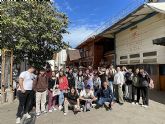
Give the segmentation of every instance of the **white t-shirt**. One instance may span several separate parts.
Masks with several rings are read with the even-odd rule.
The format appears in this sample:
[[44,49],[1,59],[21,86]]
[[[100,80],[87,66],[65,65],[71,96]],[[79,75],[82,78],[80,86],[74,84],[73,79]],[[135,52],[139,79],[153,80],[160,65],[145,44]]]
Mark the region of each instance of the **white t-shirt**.
[[[23,88],[26,90],[32,90],[33,85],[33,81],[36,77],[34,74],[27,71],[25,71],[21,73],[19,77],[20,78],[24,79],[23,80]],[[20,87],[19,88],[20,90]]]
[[82,90],[80,93],[80,96],[86,98],[84,99],[88,99],[95,96],[94,95],[94,94],[92,90],[90,90],[88,94],[85,90],[86,89]]

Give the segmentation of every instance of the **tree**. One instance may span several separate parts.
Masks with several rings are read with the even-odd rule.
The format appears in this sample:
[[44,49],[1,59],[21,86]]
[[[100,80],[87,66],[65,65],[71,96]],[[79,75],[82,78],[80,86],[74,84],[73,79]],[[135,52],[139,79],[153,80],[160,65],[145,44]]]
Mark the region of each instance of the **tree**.
[[51,59],[54,52],[68,46],[62,40],[62,35],[67,32],[68,19],[66,15],[65,14],[60,12],[55,8],[51,6],[50,2],[46,2],[42,1],[43,2],[31,1],[23,1],[21,2],[2,2],[0,7],[1,11],[1,18],[0,22],[1,26],[1,32],[0,49],[5,48],[9,49],[13,49],[14,53],[15,59],[18,62],[24,58],[28,58],[28,60],[29,64],[33,64],[36,66],[43,66],[45,63],[45,61]]

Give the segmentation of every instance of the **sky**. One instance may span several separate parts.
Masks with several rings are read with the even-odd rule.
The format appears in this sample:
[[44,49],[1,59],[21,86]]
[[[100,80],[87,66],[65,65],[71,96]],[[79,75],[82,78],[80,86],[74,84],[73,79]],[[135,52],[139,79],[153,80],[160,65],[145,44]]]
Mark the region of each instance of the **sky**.
[[65,35],[64,36],[63,40],[66,42],[70,42],[68,43],[74,48],[82,42],[90,35],[94,33],[98,28],[105,24],[105,22],[112,20],[112,18],[117,17],[123,12],[123,8],[124,10],[127,8],[132,5],[134,5],[138,3],[136,2],[141,2],[145,0],[54,0],[55,7],[60,11],[66,13],[66,14],[69,18],[69,23],[68,28],[69,34]]

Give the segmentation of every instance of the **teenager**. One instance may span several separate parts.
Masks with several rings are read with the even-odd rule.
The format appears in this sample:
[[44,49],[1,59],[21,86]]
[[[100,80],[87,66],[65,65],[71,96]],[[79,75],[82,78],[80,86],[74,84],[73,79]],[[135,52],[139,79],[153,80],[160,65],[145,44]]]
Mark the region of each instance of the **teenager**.
[[83,90],[84,85],[84,81],[82,80],[84,80],[83,73],[82,71],[79,71],[78,74],[75,79],[75,87],[79,94],[81,90]]
[[64,102],[64,93],[67,93],[68,88],[69,90],[68,84],[68,80],[66,76],[65,76],[63,71],[60,71],[59,76],[59,88],[60,92],[59,97],[59,110],[62,110],[63,107],[62,106]]
[[71,69],[70,69],[68,74],[67,77],[69,85],[69,88],[74,87],[75,87],[75,79],[73,74],[73,70]]
[[109,69],[108,79],[110,88],[111,88],[111,89],[113,93],[113,88],[114,76],[116,72],[116,71],[113,66],[112,64]]
[[38,117],[41,113],[45,113],[47,112],[46,109],[45,104],[46,106],[46,100],[48,85],[48,79],[45,74],[45,70],[43,69],[42,69],[37,77],[34,81],[33,87],[34,89],[35,92],[36,90],[36,114]]
[[70,92],[66,93],[65,93],[64,108],[64,115],[67,115],[68,111],[69,106],[71,108],[72,108],[74,113],[81,111],[80,110],[80,103],[78,94],[75,88],[73,86],[70,90]]
[[139,79],[139,83],[141,88],[142,100],[143,102],[142,107],[143,107],[147,108],[149,105],[149,95],[148,97],[149,93],[149,87],[150,79],[149,75],[146,71],[145,72],[143,67],[142,67],[140,68]]
[[[114,100],[114,96],[111,89],[108,84],[109,83],[105,81],[103,84],[102,88],[96,92],[97,96],[99,93],[99,97],[100,97],[97,103],[97,106],[100,107],[104,105],[106,105],[107,110],[111,109],[110,110],[112,109],[113,102]],[[106,103],[108,103],[108,107],[107,104]]]
[[132,69],[128,69],[128,70],[125,74],[125,100],[127,100],[129,102],[133,101],[132,100],[132,82],[133,74]]
[[115,93],[114,91],[115,95],[115,99],[116,97],[117,103],[118,101],[120,105],[123,105],[124,103],[123,96],[122,85],[123,85],[125,81],[124,80],[124,76],[122,72],[121,71],[120,67],[117,67],[117,72],[114,77],[114,87]]
[[[136,104],[134,103],[139,104],[140,96],[140,90],[139,77],[139,69],[138,67],[135,71],[134,76],[133,74],[132,85],[132,104]],[[135,96],[137,92],[137,98],[135,101]]]
[[19,87],[17,93],[17,95],[19,102],[18,108],[16,116],[17,116],[16,121],[17,124],[19,124],[21,122],[21,118],[24,113],[24,116],[26,116],[26,118],[31,118],[31,115],[29,115],[31,103],[33,97],[30,96],[33,95],[32,86],[33,88],[33,80],[35,79],[35,75],[32,73],[36,70],[35,69],[33,66],[29,66],[27,71],[22,72],[19,77]]
[[80,93],[80,100],[83,105],[83,108],[84,112],[89,111],[90,111],[90,110],[92,106],[92,102],[97,100],[95,96],[94,97],[94,93],[91,89],[90,85],[87,85],[84,90],[83,89]]
[[57,98],[57,95],[54,95],[53,93],[55,89],[58,89],[58,78],[56,77],[56,73],[54,72],[52,72],[52,75],[50,79],[49,78],[48,87],[48,111],[51,112],[54,110],[56,110],[55,106]]
[[101,87],[101,80],[97,72],[94,76],[93,81],[94,92],[97,92]]

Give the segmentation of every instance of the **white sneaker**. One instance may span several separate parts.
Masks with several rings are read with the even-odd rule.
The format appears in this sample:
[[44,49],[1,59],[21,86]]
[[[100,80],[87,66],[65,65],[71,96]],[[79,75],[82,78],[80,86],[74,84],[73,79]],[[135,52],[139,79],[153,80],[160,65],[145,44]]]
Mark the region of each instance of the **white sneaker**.
[[16,119],[16,124],[20,124],[21,122],[21,118],[19,117],[17,118]]
[[53,109],[55,112],[57,110],[54,106]]
[[54,111],[50,110],[49,110],[50,113]]
[[42,113],[44,114],[48,112],[46,111],[45,109]]
[[136,102],[136,105],[140,105],[140,103],[138,102]]
[[59,108],[60,112],[61,111],[63,107],[60,105]]
[[40,116],[40,113],[36,113],[36,116]]
[[27,119],[31,118],[31,114],[30,116],[29,113],[26,113],[25,116]]
[[144,108],[148,108],[148,106],[147,105],[143,105]]
[[68,113],[64,113],[64,116],[68,115],[66,114]]
[[135,105],[135,102],[130,103],[133,105]]

